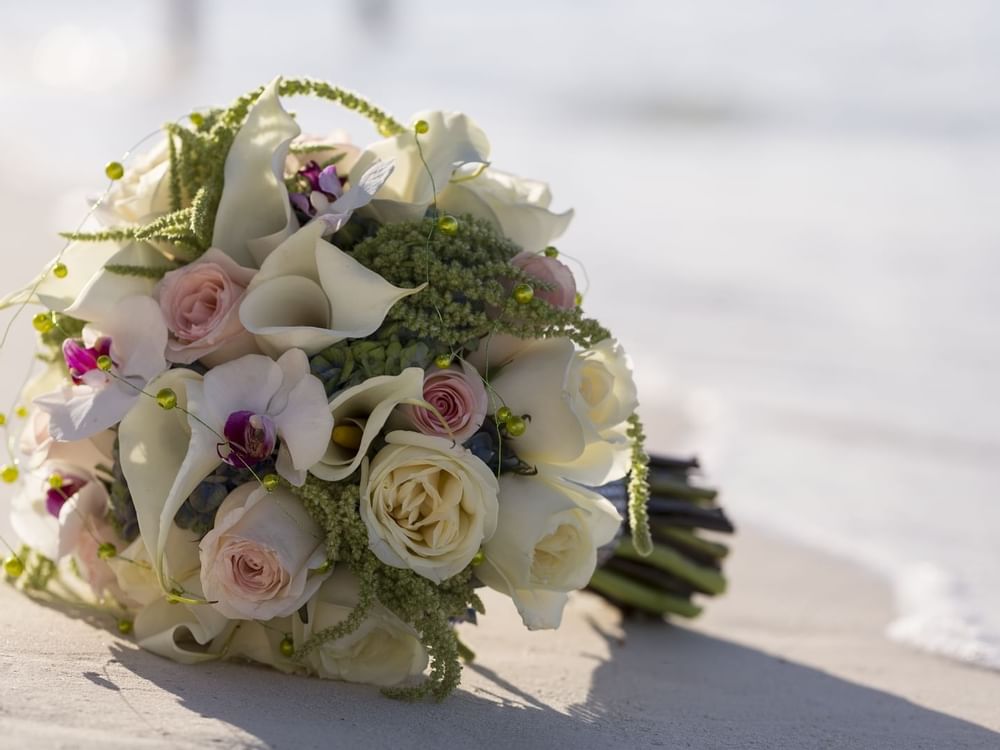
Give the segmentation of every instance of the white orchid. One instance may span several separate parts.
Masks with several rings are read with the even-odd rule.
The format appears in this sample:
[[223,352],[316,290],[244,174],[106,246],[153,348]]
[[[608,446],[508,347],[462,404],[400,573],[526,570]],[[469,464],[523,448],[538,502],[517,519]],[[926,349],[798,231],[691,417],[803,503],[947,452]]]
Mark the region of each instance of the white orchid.
[[324,227],[323,222],[313,222],[295,233],[270,254],[251,283],[240,308],[240,319],[246,329],[254,334],[261,349],[274,356],[296,347],[312,355],[339,341],[368,336],[379,328],[390,308],[402,298],[420,292],[427,284],[411,289],[396,287],[322,238]]
[[366,208],[366,212],[385,224],[420,219],[435,199],[436,194],[444,190],[456,171],[466,165],[482,165],[488,162],[490,147],[486,135],[472,119],[461,113],[433,111],[425,111],[414,116],[413,121],[427,123],[427,133],[417,134],[413,129],[367,146],[350,172],[350,180],[353,184],[378,161],[393,161],[396,166],[394,173],[385,183],[377,198]]
[[[51,435],[57,440],[71,441],[84,439],[118,423],[140,397],[143,387],[167,368],[165,356],[167,330],[158,304],[151,297],[130,297],[119,303],[106,321],[83,328],[83,343],[68,338],[63,345],[63,353],[73,381],[58,390],[35,399],[35,404],[49,415]],[[110,357],[110,369],[100,367],[101,357]]]
[[276,362],[262,355],[247,355],[214,368],[204,377],[189,370],[176,369],[166,372],[149,387],[152,391],[169,387],[176,394],[179,409],[163,410],[153,399],[142,399],[122,422],[119,431],[121,464],[135,504],[139,527],[161,580],[167,535],[178,509],[199,483],[224,460],[236,466],[254,466],[270,457],[277,446],[276,471],[294,484],[303,484],[307,470],[321,458],[329,441],[333,424],[322,383],[309,372],[308,360],[300,350],[290,350]]

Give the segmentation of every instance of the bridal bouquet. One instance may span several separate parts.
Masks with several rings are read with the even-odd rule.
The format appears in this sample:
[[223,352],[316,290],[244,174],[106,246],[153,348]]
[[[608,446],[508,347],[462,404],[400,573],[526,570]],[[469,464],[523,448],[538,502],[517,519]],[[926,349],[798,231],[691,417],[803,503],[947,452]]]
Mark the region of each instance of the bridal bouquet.
[[[4,307],[43,306],[33,319],[45,368],[21,394],[30,407],[1,478],[22,485],[12,504],[12,524],[23,543],[5,562],[6,575],[30,594],[72,600],[111,614],[144,648],[183,663],[243,657],[286,671],[375,684],[400,697],[444,697],[458,685],[462,648],[453,626],[484,611],[476,590],[483,584],[511,597],[528,629],[557,628],[569,593],[590,584],[602,546],[619,558],[592,586],[617,602],[643,608],[629,570],[671,540],[694,552],[706,549],[690,531],[650,528],[648,466],[629,359],[602,324],[584,316],[573,273],[553,244],[572,216],[551,211],[548,186],[494,169],[485,133],[463,113],[423,112],[406,127],[356,95],[322,82],[279,79],[222,109],[198,112],[166,127],[150,150],[106,165],[109,187],[63,250],[29,287],[5,299]],[[340,136],[304,136],[282,101],[297,94],[330,99],[372,121],[382,139],[361,149]],[[622,515],[598,488],[617,485],[631,534],[619,542]],[[646,609],[678,612],[676,591]],[[719,593],[715,579],[686,590]]]

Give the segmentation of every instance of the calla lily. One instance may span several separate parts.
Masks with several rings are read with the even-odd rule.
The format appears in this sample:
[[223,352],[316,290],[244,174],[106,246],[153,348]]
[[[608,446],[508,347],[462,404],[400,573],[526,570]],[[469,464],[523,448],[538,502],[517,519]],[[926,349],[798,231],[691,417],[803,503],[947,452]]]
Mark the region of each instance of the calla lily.
[[500,478],[500,507],[496,532],[484,545],[485,560],[476,570],[477,577],[489,586],[512,597],[528,629],[557,628],[569,591],[584,587],[590,579],[596,566],[596,549],[613,539],[622,520],[608,499],[583,487],[551,477],[506,474]]
[[[329,408],[333,418],[334,434],[323,457],[310,469],[310,473],[329,481],[341,481],[358,469],[372,442],[379,434],[397,405],[405,401],[421,399],[424,373],[420,368],[412,367],[395,376],[375,376],[338,394],[330,403]],[[346,427],[348,436],[355,439],[337,441],[337,427]]]
[[395,162],[396,168],[366,212],[385,224],[420,219],[435,199],[435,194],[443,191],[456,170],[467,164],[485,164],[488,160],[490,148],[486,135],[473,120],[464,114],[429,111],[416,114],[412,120],[426,122],[429,128],[425,134],[417,135],[413,129],[398,135],[375,143],[366,148],[350,172],[350,182],[354,182],[378,160]]
[[473,176],[450,182],[438,197],[438,209],[456,215],[468,214],[489,221],[507,237],[526,251],[540,252],[565,232],[573,216],[572,210],[557,214],[549,209],[552,198],[548,185],[543,182],[523,178],[488,167]]
[[[166,369],[165,353],[167,332],[159,307],[151,297],[130,297],[118,304],[106,322],[99,325],[89,325],[83,329],[83,346],[69,339],[62,347],[75,382],[55,392],[37,398],[34,403],[49,414],[51,435],[58,440],[81,440],[113,426],[121,420],[140,396],[147,383]],[[98,353],[106,354],[113,361],[110,370],[106,372],[98,367]]]
[[[156,283],[155,279],[144,277],[111,273],[105,269],[105,265],[136,265],[152,268],[171,268],[169,262],[153,247],[146,243],[134,242],[123,244],[112,242],[71,242],[59,257],[59,262],[67,266],[68,274],[62,278],[55,276],[49,268],[22,289],[0,300],[0,309],[25,304],[41,304],[52,310],[65,313],[79,319],[92,322],[109,318],[118,303],[131,296],[151,296]],[[99,225],[89,225],[87,229],[101,230]]]
[[302,131],[282,106],[278,94],[279,78],[275,78],[265,89],[251,108],[227,155],[224,171],[224,187],[214,225],[212,245],[222,250],[242,266],[258,268],[267,255],[298,228],[298,223],[292,211],[284,181],[284,168],[290,143]]
[[409,290],[397,287],[321,238],[324,228],[323,222],[312,222],[290,237],[268,257],[250,285],[240,308],[240,319],[246,329],[254,334],[262,350],[275,356],[293,348],[301,349],[310,355],[344,339],[365,337],[379,328],[390,308],[402,298],[420,292],[427,284]]
[[497,397],[496,406],[506,405],[516,414],[531,417],[524,435],[511,439],[512,448],[519,457],[540,471],[592,486],[597,486],[624,476],[627,470],[629,448],[623,434],[613,431],[597,432],[580,405],[580,396],[573,390],[580,385],[574,378],[578,365],[578,356],[572,341],[563,338],[541,340],[530,343],[508,364],[491,378],[491,390]]
[[[244,457],[266,460],[280,438],[276,470],[290,481],[301,486],[307,470],[320,459],[328,443],[333,424],[322,383],[309,373],[308,362],[302,351],[290,350],[276,362],[264,356],[250,354],[214,368],[204,377],[186,369],[169,370],[149,386],[151,390],[171,388],[177,396],[178,409],[163,411],[153,399],[142,399],[123,420],[119,430],[121,464],[134,501],[139,527],[162,583],[163,578],[163,557],[173,519],[185,499],[224,459],[237,466],[250,462]],[[233,440],[234,434],[256,436],[253,446]]]
[[[109,562],[116,576],[118,586],[127,602],[139,608],[134,623],[135,638],[141,647],[177,662],[189,664],[218,658],[216,651],[210,644],[233,627],[233,623],[207,604],[168,600],[165,596],[143,541],[139,538]],[[171,525],[164,556],[167,578],[191,600],[203,598],[199,574],[198,536],[192,532]]]

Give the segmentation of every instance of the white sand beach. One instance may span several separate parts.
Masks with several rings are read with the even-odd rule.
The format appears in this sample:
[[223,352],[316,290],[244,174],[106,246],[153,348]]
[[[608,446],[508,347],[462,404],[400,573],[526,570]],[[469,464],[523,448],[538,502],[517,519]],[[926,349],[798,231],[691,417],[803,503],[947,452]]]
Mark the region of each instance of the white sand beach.
[[511,605],[498,596],[486,596],[489,613],[477,627],[463,626],[463,636],[479,656],[464,672],[462,688],[442,704],[403,704],[380,697],[373,688],[280,674],[250,665],[220,663],[188,668],[138,650],[131,642],[31,602],[7,587],[0,588],[0,729],[6,747],[32,748],[334,748],[601,748],[879,748],[884,749],[995,748],[1000,746],[1000,674],[925,655],[887,641],[880,632],[892,615],[885,586],[857,567],[746,529],[737,541],[731,567],[733,593],[710,605],[702,620],[675,626],[650,621],[622,623],[616,612],[591,594],[574,597],[559,632],[524,632]]

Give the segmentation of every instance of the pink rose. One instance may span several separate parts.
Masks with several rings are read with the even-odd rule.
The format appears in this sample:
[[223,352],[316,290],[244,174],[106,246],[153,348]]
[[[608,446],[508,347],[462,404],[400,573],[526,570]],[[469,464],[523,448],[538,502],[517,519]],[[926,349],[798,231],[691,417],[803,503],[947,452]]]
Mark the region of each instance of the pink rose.
[[251,339],[239,319],[238,310],[248,285],[257,271],[240,266],[218,248],[211,248],[197,261],[166,274],[157,287],[157,296],[169,333],[166,356],[168,361],[189,365],[229,344],[238,349],[224,358],[216,357],[212,365],[254,350],[246,348]]
[[436,411],[421,406],[407,406],[406,410],[413,427],[421,434],[451,438],[459,442],[464,442],[479,430],[485,419],[488,407],[488,397],[481,377],[471,364],[463,362],[459,366],[453,365],[449,368],[427,371],[423,386],[423,397]]
[[267,620],[292,614],[310,599],[328,575],[315,572],[326,560],[324,534],[295,495],[281,487],[270,492],[253,481],[238,488],[224,500],[217,513],[214,527],[200,542],[201,580],[205,595],[219,613],[229,618]]
[[514,257],[511,262],[516,267],[520,269],[530,276],[546,284],[552,285],[552,289],[535,288],[535,297],[544,301],[555,307],[563,309],[572,309],[576,304],[576,288],[575,279],[571,270],[559,260],[541,254],[528,251],[523,251]]

